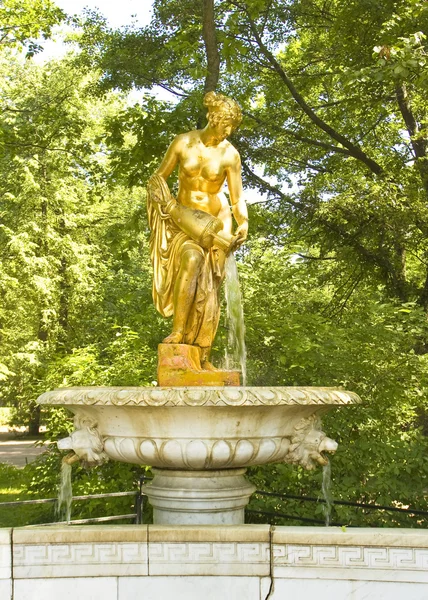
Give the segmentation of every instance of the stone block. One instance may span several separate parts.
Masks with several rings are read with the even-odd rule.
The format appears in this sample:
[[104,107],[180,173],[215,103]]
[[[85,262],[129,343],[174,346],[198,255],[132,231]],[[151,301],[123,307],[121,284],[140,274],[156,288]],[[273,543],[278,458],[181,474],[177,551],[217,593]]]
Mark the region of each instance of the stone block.
[[68,578],[42,579],[20,579],[14,581],[14,593],[13,600],[52,600],[56,599],[65,600],[100,600],[117,600],[118,595],[117,591],[118,585],[117,578],[113,577],[84,577],[77,579],[72,579]]
[[336,545],[345,546],[366,546],[399,547],[428,548],[428,530],[424,529],[388,528],[358,528],[322,527],[282,526],[273,528],[273,543],[282,544],[286,543],[291,544]]
[[343,531],[339,528],[314,528],[284,527],[275,529],[273,533],[273,572],[275,578],[327,580],[347,580],[420,583],[428,583],[428,562],[427,533],[422,531],[393,529],[352,529]]
[[216,575],[220,577],[225,576],[268,576],[270,571],[269,526],[248,525],[237,527],[200,526],[196,527],[173,527],[149,526],[149,576],[167,575],[208,576]]
[[215,525],[182,526],[148,525],[148,538],[150,543],[155,542],[166,542],[170,543],[181,542],[254,542],[269,543],[270,535],[270,526],[262,524],[249,524],[240,526],[225,526],[223,527]]
[[201,368],[200,357],[198,347],[185,344],[159,344],[158,349],[158,385],[162,387],[214,386],[240,386],[240,373],[235,371],[209,370],[205,370]]
[[402,583],[342,580],[337,581],[332,579],[320,581],[316,579],[302,579],[275,579],[273,590],[268,600],[288,600],[292,598],[299,598],[303,599],[316,598],[320,600],[367,600],[371,599],[382,600],[427,600],[427,586],[419,583]]
[[[11,579],[12,573],[12,529],[6,528],[0,528],[0,580],[7,580]],[[1,593],[0,598],[2,598]]]
[[12,600],[12,579],[0,579],[0,596],[1,600]]
[[167,600],[171,599],[178,600],[221,600],[225,599],[260,600],[259,577],[221,577],[216,576],[194,577],[164,577],[156,576],[148,578],[135,578],[119,579],[119,587],[118,600],[128,600],[132,598],[144,598],[144,600]]

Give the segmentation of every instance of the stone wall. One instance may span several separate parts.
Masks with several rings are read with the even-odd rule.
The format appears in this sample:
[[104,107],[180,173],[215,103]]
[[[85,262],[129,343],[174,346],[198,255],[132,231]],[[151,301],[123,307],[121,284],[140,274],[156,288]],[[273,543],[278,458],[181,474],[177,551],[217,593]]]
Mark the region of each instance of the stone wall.
[[0,530],[0,600],[128,600],[136,598],[147,600],[237,600],[306,600],[316,596],[318,600],[428,600],[428,531],[404,529],[354,529],[294,527],[270,527],[266,525],[220,526],[129,526],[33,527]]

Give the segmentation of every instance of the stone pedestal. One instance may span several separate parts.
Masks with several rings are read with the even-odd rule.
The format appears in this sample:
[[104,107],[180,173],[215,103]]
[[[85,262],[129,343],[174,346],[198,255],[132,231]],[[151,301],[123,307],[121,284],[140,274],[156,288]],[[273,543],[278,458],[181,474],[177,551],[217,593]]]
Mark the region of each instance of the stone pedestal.
[[209,471],[192,471],[153,469],[155,476],[152,482],[143,486],[143,491],[148,497],[153,509],[154,523],[160,525],[235,525],[244,524],[245,518],[244,510],[256,488],[244,478],[245,468]]
[[209,370],[202,369],[200,361],[200,354],[197,347],[185,344],[159,344],[158,349],[158,385],[162,387],[214,386],[240,386],[240,377],[239,372],[235,371]]

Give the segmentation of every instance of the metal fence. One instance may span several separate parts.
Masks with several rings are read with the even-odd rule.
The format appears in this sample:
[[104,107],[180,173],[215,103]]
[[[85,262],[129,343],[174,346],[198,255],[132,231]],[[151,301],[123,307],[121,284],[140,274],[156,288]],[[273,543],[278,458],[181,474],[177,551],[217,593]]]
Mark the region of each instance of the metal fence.
[[[339,500],[331,500],[331,506],[341,506],[354,507],[358,509],[362,509],[378,511],[404,513],[411,517],[416,516],[423,516],[428,517],[428,511],[421,510],[417,509],[392,506],[381,505],[373,503],[368,503]],[[282,512],[274,511],[257,510],[247,509],[246,514],[256,514],[272,518],[278,518],[316,524],[325,524],[325,520],[287,514]],[[272,497],[284,500],[295,500],[303,502],[312,502],[326,504],[325,498],[319,498],[307,496],[302,496],[273,492],[262,490],[256,490],[255,494],[261,496]],[[347,523],[330,521],[329,525],[336,526],[343,526]]]
[[[108,522],[123,520],[130,520],[136,524],[142,524],[146,496],[142,488],[143,484],[152,480],[152,477],[142,476],[139,482],[138,490],[76,496],[72,496],[72,502],[84,501],[94,499],[122,497],[134,497],[134,512],[125,514],[65,521],[71,525]],[[404,513],[412,517],[423,516],[428,518],[428,511],[417,509],[358,502],[340,500],[332,500],[332,506],[346,506],[369,510]],[[278,511],[246,509],[246,514],[264,516],[273,519],[281,519],[298,521],[304,523],[325,524],[324,520],[285,513]],[[283,500],[296,500],[301,502],[326,503],[325,499],[321,498],[280,493],[263,490],[256,490],[255,495],[276,498]],[[24,505],[35,505],[47,503],[57,503],[57,498],[50,498],[7,502],[0,503],[0,507],[18,507]],[[42,523],[33,526],[43,526],[64,524],[63,520],[49,523]],[[342,526],[348,524],[331,521],[330,526]]]
[[[67,521],[58,521],[38,524],[33,526],[43,526],[58,525],[66,523],[72,525],[108,522],[123,520],[131,520],[136,524],[142,524],[142,519],[143,507],[144,503],[140,485],[139,491],[129,491],[98,494],[94,494],[72,497],[72,502],[79,501],[83,501],[95,499],[133,496],[135,499],[134,506],[136,512],[118,515],[112,515],[101,517],[96,517],[84,519],[78,519]],[[6,502],[0,503],[0,507],[19,507],[24,505],[57,504],[58,498],[49,498],[47,499],[40,499]]]

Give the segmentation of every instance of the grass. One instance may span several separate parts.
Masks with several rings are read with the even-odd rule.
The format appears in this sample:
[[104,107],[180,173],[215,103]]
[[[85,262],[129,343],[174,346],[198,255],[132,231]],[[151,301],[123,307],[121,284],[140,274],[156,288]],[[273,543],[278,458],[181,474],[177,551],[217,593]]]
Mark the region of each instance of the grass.
[[25,492],[26,472],[26,468],[21,469],[5,463],[0,463],[0,527],[16,527],[52,521],[54,517],[54,504],[36,505],[8,506],[1,507],[2,502],[10,502],[29,499],[34,499],[34,496],[28,496]]
[[[54,522],[62,519],[55,513],[56,503],[34,504],[15,506],[2,506],[2,503],[24,500],[33,500],[39,498],[51,498],[56,496],[59,470],[57,464],[50,464],[43,466],[45,455],[23,468],[18,468],[5,463],[0,463],[0,527],[19,527]],[[72,519],[91,518],[100,516],[131,513],[134,511],[134,497],[124,497],[123,498],[95,499],[73,503],[72,512]],[[89,475],[93,477],[90,488],[86,486],[81,487],[75,482],[75,495],[82,495],[112,491],[121,491],[120,487],[115,479],[111,490],[97,484],[99,473],[90,471]],[[148,522],[150,510],[146,502],[144,514],[144,522]],[[113,524],[130,524],[130,519],[114,521]],[[132,489],[132,484],[121,487]]]

